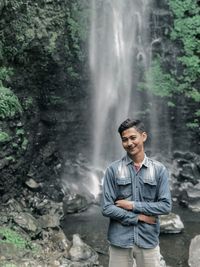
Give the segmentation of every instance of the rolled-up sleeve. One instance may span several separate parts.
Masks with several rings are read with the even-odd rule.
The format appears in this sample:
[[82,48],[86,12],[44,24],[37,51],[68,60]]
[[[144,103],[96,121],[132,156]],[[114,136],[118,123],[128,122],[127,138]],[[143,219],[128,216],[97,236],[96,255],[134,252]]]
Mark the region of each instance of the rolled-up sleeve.
[[171,210],[172,207],[171,196],[169,185],[169,175],[167,170],[164,166],[160,171],[158,183],[158,192],[156,201],[148,202],[143,201],[145,202],[134,201],[134,206],[133,210],[137,213],[143,213],[147,215],[152,215],[156,216],[157,215],[168,214]]
[[138,214],[133,211],[128,211],[116,206],[115,202],[117,198],[117,191],[114,173],[110,166],[106,171],[103,180],[103,185],[102,206],[102,213],[103,215],[112,219],[118,221],[123,225],[136,225],[138,222]]

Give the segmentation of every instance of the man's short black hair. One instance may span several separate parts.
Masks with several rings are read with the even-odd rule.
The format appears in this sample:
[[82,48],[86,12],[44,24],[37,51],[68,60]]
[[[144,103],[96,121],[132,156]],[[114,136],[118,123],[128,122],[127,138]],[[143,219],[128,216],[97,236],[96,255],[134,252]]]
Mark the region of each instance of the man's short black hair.
[[119,134],[122,135],[122,132],[132,127],[136,129],[137,131],[141,133],[144,132],[145,132],[145,128],[143,122],[139,121],[141,120],[135,119],[136,120],[132,119],[128,119],[130,118],[127,119],[123,122],[121,124],[118,129]]

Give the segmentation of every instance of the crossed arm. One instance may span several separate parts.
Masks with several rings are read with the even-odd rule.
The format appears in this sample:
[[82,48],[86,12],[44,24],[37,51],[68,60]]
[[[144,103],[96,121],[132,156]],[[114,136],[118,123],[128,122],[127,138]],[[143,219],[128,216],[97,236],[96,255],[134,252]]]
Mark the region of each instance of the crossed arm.
[[[115,203],[116,206],[123,209],[130,211],[133,211],[134,209],[134,202],[122,199],[123,200],[117,200]],[[157,217],[143,214],[138,214],[138,221],[144,222],[150,224],[155,224],[156,222],[156,218]]]
[[129,201],[124,199],[120,200],[115,200],[117,199],[116,192],[116,187],[113,176],[112,172],[108,169],[105,176],[104,180],[103,189],[103,199],[102,212],[104,216],[109,217],[115,220],[118,220],[121,224],[126,225],[136,225],[139,221],[150,224],[156,224],[156,217],[161,214],[166,214],[170,212],[171,208],[171,201],[170,194],[167,177],[161,181],[158,200],[157,202],[137,202]]

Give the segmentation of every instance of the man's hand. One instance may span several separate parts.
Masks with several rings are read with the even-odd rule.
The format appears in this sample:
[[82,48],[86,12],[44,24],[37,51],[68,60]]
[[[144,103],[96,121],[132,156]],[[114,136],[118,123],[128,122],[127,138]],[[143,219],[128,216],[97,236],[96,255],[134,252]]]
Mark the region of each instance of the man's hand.
[[[117,200],[115,203],[116,206],[122,208],[126,210],[133,210],[134,208],[134,203],[133,201],[129,201],[124,199],[120,200]],[[156,222],[156,217],[152,216],[148,216],[143,214],[139,214],[138,216],[138,220],[145,223],[150,224],[155,224]]]
[[155,224],[156,222],[156,218],[153,216],[149,216],[142,214],[141,213],[138,217],[138,220],[149,224]]
[[115,203],[116,206],[127,210],[133,210],[133,201],[129,201],[124,199],[120,200],[117,200]]

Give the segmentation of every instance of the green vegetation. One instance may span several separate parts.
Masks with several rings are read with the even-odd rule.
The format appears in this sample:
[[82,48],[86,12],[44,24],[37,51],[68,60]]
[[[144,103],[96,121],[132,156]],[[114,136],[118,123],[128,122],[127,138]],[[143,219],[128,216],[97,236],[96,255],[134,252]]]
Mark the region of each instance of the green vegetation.
[[33,106],[33,97],[30,96],[28,97],[24,100],[22,104],[24,109],[27,110],[31,109]]
[[12,68],[0,67],[0,119],[11,118],[15,116],[16,114],[21,113],[22,113],[22,107],[17,97],[12,91],[11,89],[4,87],[3,82],[8,81],[10,80],[10,76],[13,74],[13,70]]
[[0,67],[0,84],[2,87],[2,81],[8,81],[10,80],[10,76],[14,75],[13,74],[13,70],[12,68]]
[[2,85],[0,85],[0,119],[11,118],[15,116],[17,114],[22,113],[22,107],[17,97],[12,91],[11,89],[7,88]]
[[6,160],[7,160],[12,163],[16,162],[16,159],[12,156],[8,156],[7,158],[6,156]]
[[79,1],[71,0],[68,5],[66,12],[67,18],[66,20],[67,38],[65,41],[65,52],[68,58],[68,62],[69,64],[66,69],[68,76],[73,80],[79,81],[80,77],[80,65],[85,64],[87,55],[87,50],[86,48],[89,35],[89,29],[90,21],[89,23],[90,11],[91,7],[89,6],[89,2],[86,0]]
[[28,139],[24,137],[23,141],[21,145],[22,150],[24,150],[24,152],[27,148],[28,143]]
[[37,247],[36,245],[26,238],[25,238],[21,235],[15,231],[7,227],[0,227],[0,234],[3,238],[0,239],[0,244],[2,243],[6,243],[14,245],[16,248],[23,249],[32,250],[30,251],[36,252],[38,248]]
[[155,55],[150,68],[147,74],[146,80],[147,84],[142,84],[142,88],[146,88],[152,91],[155,95],[168,98],[168,105],[173,108],[175,104],[172,99],[175,99],[179,96],[184,97],[186,103],[193,103],[196,107],[196,111],[191,122],[187,122],[187,126],[192,129],[199,128],[200,114],[200,110],[198,107],[200,103],[200,92],[199,88],[200,82],[200,13],[200,6],[199,1],[189,0],[168,0],[170,10],[171,10],[174,16],[174,24],[171,30],[170,37],[175,46],[178,46],[179,50],[179,54],[177,55],[176,64],[172,65],[169,58],[165,58],[165,63],[159,55]]
[[0,143],[3,143],[8,142],[12,139],[11,138],[6,132],[1,131],[0,134]]
[[71,50],[74,52],[78,59],[78,60],[82,61],[85,59],[85,55],[82,48],[83,43],[86,43],[88,37],[89,27],[89,23],[88,19],[89,17],[89,13],[88,2],[84,0],[82,1],[72,1],[67,9],[67,26],[69,34],[68,46],[70,47],[71,45]]
[[[183,70],[178,76],[176,72],[174,76],[177,75],[177,79],[178,85],[177,90],[184,92],[186,98],[195,102],[197,107],[200,103],[200,92],[199,88],[200,80],[200,20],[200,6],[199,1],[189,0],[169,0],[169,5],[174,15],[174,27],[171,33],[171,39],[174,41],[179,41],[181,44],[182,50],[177,60],[180,64]],[[186,125],[191,128],[199,128],[200,114],[200,110],[198,107],[197,109],[194,115],[193,122],[190,122]]]
[[25,135],[24,134],[24,129],[21,128],[16,130],[16,135],[21,136]]
[[[149,70],[146,75],[146,81],[145,83],[141,83],[140,86],[141,89],[148,89],[152,91],[155,95],[162,97],[172,97],[173,93],[175,88],[177,88],[177,82],[174,78],[170,73],[165,73],[161,66],[161,60],[158,56],[158,58],[152,61],[152,64]],[[169,105],[173,105],[173,103],[169,101]]]
[[2,267],[19,267],[21,266],[11,263],[4,263],[6,264],[3,263]]

